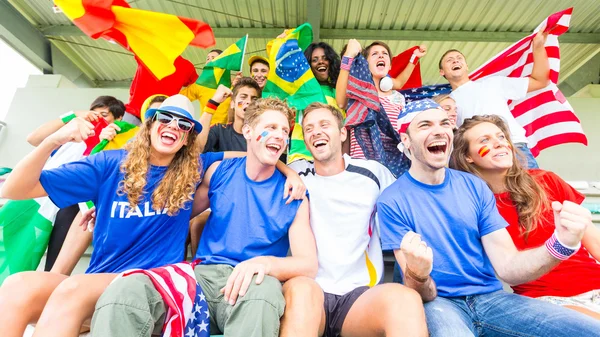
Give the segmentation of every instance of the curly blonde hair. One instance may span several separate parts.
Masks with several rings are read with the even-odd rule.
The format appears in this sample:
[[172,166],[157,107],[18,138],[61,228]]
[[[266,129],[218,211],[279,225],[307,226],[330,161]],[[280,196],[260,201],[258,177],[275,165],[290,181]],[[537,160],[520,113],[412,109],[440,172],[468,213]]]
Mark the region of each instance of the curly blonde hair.
[[536,229],[540,215],[550,207],[546,192],[522,166],[517,158],[523,156],[515,147],[510,138],[510,131],[502,118],[496,115],[477,115],[470,118],[466,119],[460,128],[456,131],[454,138],[454,148],[450,160],[450,168],[468,172],[476,175],[483,179],[483,177],[476,165],[466,161],[469,151],[469,143],[464,134],[472,128],[482,123],[490,123],[496,125],[504,134],[512,149],[513,163],[504,178],[504,182],[511,199],[517,210],[521,233],[526,241],[530,233]]
[[[166,210],[169,216],[176,215],[180,209],[184,209],[188,201],[192,201],[197,185],[200,180],[200,171],[202,167],[199,159],[200,153],[199,137],[193,129],[188,135],[188,144],[183,146],[175,155],[161,181],[152,194],[152,209],[159,211]],[[142,201],[146,186],[151,154],[151,131],[154,118],[149,118],[141,127],[135,138],[126,145],[127,155],[121,166],[121,170],[124,174],[124,179],[119,183],[118,195],[127,194],[129,207],[133,209]]]

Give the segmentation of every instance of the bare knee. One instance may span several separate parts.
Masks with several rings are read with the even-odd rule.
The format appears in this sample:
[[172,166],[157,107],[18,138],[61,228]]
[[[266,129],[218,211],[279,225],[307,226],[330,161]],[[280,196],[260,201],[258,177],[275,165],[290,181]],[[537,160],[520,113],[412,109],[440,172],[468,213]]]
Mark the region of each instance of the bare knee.
[[317,301],[323,302],[324,295],[322,290],[315,280],[304,276],[301,276],[290,279],[283,285],[283,291],[286,302],[295,300],[300,299],[311,299]]
[[23,272],[8,276],[0,288],[0,311],[8,310],[12,312],[16,309],[23,308],[23,309],[28,307],[30,303],[35,300],[35,295],[38,291],[36,284],[35,279],[31,277],[31,272]]
[[385,294],[382,305],[386,308],[387,312],[399,312],[397,311],[415,312],[415,309],[421,309],[418,311],[423,311],[423,306],[422,299],[418,292],[412,289],[399,284],[387,284],[381,286],[387,288],[384,292]]

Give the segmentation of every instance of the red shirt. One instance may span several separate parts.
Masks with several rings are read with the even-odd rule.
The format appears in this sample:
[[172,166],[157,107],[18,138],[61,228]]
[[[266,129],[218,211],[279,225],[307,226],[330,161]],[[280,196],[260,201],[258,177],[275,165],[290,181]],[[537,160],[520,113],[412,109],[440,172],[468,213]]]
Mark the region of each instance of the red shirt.
[[[547,274],[534,281],[512,287],[515,293],[531,297],[552,296],[570,297],[593,290],[600,289],[600,264],[590,255],[583,245],[578,252],[567,260],[562,262]],[[540,215],[540,221],[537,228],[530,233],[526,241],[520,230],[518,220],[518,213],[507,192],[496,194],[497,206],[500,213],[509,224],[507,228],[518,250],[522,250],[539,247],[551,236],[555,229],[553,209],[549,208]],[[566,200],[579,204],[586,198],[554,173],[537,169],[527,171],[545,191],[549,200],[562,202]]]

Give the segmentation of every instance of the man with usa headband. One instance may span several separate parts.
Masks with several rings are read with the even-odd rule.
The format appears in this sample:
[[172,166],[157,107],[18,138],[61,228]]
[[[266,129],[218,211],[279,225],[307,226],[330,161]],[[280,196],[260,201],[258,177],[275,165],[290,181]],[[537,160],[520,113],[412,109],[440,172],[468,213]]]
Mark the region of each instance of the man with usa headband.
[[424,304],[430,336],[571,336],[575,335],[600,336],[600,322],[576,312],[550,304],[503,291],[502,284],[495,275],[508,284],[519,284],[538,278],[549,271],[562,260],[577,252],[586,227],[591,225],[591,215],[572,211],[567,207],[556,213],[556,242],[534,249],[518,252],[506,229],[507,224],[498,212],[494,196],[484,181],[473,175],[446,168],[453,138],[452,126],[445,111],[436,103],[430,100],[409,102],[398,121],[403,150],[411,159],[411,168],[381,194],[376,205],[380,222],[383,250],[393,250],[404,276],[404,284],[420,293],[424,300],[433,300]]

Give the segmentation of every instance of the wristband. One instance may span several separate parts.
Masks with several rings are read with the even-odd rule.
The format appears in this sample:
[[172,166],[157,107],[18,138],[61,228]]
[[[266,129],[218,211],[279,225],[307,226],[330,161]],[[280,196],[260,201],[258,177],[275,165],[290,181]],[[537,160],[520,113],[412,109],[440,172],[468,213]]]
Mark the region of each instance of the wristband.
[[341,65],[341,69],[345,70],[350,71],[352,63],[353,63],[353,58],[347,56],[343,56],[342,59]]
[[412,279],[420,283],[424,283],[428,281],[429,277],[422,278],[417,275],[410,269],[406,265],[406,274]]
[[556,234],[555,231],[550,238],[546,242],[546,248],[551,255],[556,258],[560,260],[566,260],[576,253],[581,247],[581,242],[575,247],[569,247],[561,243]]
[[62,120],[62,121],[65,125],[66,124],[77,117],[74,112],[70,111],[72,112],[68,112],[58,117]]
[[413,53],[411,57],[409,62],[414,65],[416,65],[418,62],[420,58],[418,56]]
[[209,99],[209,100],[205,106],[204,111],[205,112],[210,114],[214,114],[219,105],[220,104],[211,99]]

